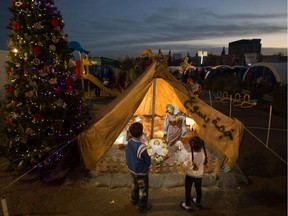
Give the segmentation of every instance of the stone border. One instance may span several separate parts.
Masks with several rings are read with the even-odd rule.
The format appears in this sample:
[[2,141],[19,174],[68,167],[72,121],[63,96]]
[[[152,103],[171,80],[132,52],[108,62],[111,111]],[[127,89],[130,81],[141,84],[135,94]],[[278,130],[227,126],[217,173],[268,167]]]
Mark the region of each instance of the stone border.
[[[82,186],[87,187],[106,187],[111,188],[127,187],[131,187],[132,183],[131,182],[131,178],[129,173],[99,173],[95,171],[90,171],[88,178],[83,178],[81,181]],[[244,176],[238,173],[229,172],[229,173],[220,172],[216,174],[212,174],[204,173],[203,177],[202,186],[205,187],[213,186],[226,187],[230,187],[237,186],[242,183],[248,184],[248,179]],[[149,188],[170,188],[175,187],[184,186],[185,174],[166,173],[168,174],[149,174]],[[66,182],[67,183],[69,182],[69,178]]]

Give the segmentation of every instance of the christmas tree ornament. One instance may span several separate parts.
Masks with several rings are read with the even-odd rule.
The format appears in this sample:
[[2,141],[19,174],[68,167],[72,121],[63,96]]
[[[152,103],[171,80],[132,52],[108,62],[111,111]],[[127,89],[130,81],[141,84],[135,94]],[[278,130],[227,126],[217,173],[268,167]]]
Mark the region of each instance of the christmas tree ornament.
[[40,60],[38,58],[34,58],[32,62],[34,65],[39,65],[40,64]]

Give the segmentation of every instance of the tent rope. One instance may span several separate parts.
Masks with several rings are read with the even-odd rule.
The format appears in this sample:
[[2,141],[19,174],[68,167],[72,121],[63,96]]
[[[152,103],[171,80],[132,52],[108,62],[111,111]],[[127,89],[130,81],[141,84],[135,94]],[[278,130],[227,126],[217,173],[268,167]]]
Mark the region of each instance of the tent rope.
[[279,155],[269,147],[255,135],[245,127],[244,128],[245,130],[256,139],[262,144],[272,153],[283,162],[286,164],[287,164],[287,161],[286,161]]
[[4,193],[5,190],[13,185],[25,176],[34,170],[38,167],[45,161],[47,160],[54,155],[59,151],[63,149],[70,144],[73,143],[74,140],[78,138],[76,137],[71,140],[67,142],[67,143],[57,150],[54,151],[53,154],[52,154],[43,160],[26,172],[7,185],[1,189],[0,194]]

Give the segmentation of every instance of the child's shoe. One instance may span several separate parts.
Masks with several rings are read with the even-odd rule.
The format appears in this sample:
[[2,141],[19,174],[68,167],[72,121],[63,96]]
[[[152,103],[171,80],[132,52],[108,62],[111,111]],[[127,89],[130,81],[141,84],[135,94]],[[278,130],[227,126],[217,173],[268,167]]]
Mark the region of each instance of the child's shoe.
[[193,198],[192,201],[195,205],[200,206],[201,206],[201,203],[198,203],[196,200],[196,198]]
[[190,206],[187,206],[185,202],[181,202],[180,205],[181,208],[187,211],[191,211],[192,210]]
[[138,200],[130,199],[130,200],[132,204],[132,205],[136,205],[138,202]]
[[140,212],[144,212],[149,211],[152,207],[153,206],[149,203],[146,203],[148,204],[144,207],[140,207],[140,205],[138,208]]

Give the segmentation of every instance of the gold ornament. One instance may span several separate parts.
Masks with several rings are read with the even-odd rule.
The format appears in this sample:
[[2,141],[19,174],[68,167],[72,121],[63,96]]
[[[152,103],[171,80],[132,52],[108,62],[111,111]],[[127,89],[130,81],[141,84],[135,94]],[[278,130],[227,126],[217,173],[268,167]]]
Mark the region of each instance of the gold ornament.
[[51,85],[56,84],[57,84],[57,78],[51,78],[49,81],[49,82]]
[[50,67],[48,66],[44,66],[43,69],[44,74],[45,73],[49,73],[50,71]]
[[52,45],[50,45],[49,48],[49,50],[54,51],[56,51],[56,46]]
[[34,91],[32,90],[30,91],[25,93],[25,97],[28,97],[29,98],[33,97],[34,93]]
[[40,64],[40,60],[38,58],[34,58],[36,59],[33,59],[32,63],[35,65],[39,65]]
[[58,43],[59,41],[59,39],[55,36],[53,34],[52,39],[52,40],[54,43]]
[[31,40],[31,36],[29,35],[27,34],[29,33],[24,33],[24,38],[28,41],[30,41]]
[[17,90],[14,91],[14,96],[17,97],[18,97],[19,94]]
[[23,4],[21,1],[16,1],[15,4],[18,8],[19,7]]
[[34,28],[38,30],[42,28],[42,25],[39,23],[35,23],[34,26]]

